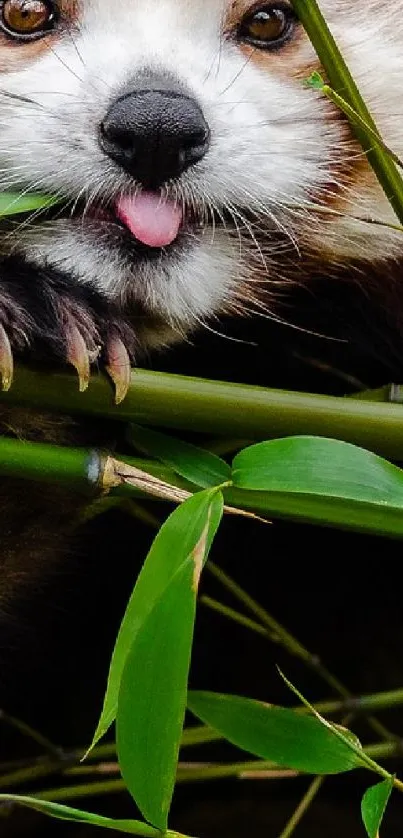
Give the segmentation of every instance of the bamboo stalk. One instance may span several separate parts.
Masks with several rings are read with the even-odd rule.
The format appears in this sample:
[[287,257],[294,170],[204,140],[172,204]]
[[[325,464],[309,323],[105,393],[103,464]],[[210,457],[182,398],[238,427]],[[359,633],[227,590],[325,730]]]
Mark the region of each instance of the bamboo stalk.
[[371,132],[380,133],[360,93],[352,75],[339,49],[323,16],[316,0],[292,0],[293,7],[312,43],[329,80],[331,86],[359,116],[363,122],[369,127],[370,131],[366,131],[359,123],[350,122],[352,129],[366,154],[367,158],[400,222],[403,223],[403,180],[393,160],[386,150],[372,141]]
[[[399,539],[403,538],[403,517],[401,508],[395,508],[362,504],[359,508],[352,508],[350,502],[339,500],[337,505],[326,497],[297,493],[252,491],[240,489],[231,486],[223,491],[226,505],[266,516],[334,527],[362,533],[371,533]],[[151,500],[156,495],[131,484],[129,479],[117,485],[110,485],[103,480],[104,475],[103,466],[108,463],[97,451],[76,450],[38,443],[26,442],[0,437],[0,475],[20,478],[29,481],[59,484],[63,481],[70,489],[88,492],[104,491],[106,487],[112,492],[123,497],[146,497]],[[174,493],[166,494],[167,486],[193,493],[201,488],[179,477],[170,469],[154,461],[125,457],[125,465],[150,475],[165,484],[163,495],[158,493],[158,499],[172,500]]]
[[[149,493],[143,480],[135,487],[130,481],[130,469],[136,469],[155,478],[165,484],[163,493],[158,493],[159,499],[180,501],[183,497],[178,493],[166,491],[171,487],[193,493],[200,488],[178,476],[169,468],[155,461],[125,457],[126,477],[119,480],[119,485],[109,481],[105,472],[110,462],[119,463],[103,457],[98,451],[72,449],[40,443],[25,442],[0,436],[0,475],[33,481],[58,484],[63,483],[71,489],[94,493],[108,490],[123,497],[157,497],[156,491]],[[250,491],[229,486],[224,492],[226,505],[270,517],[334,527],[364,533],[371,533],[399,539],[403,537],[403,517],[401,508],[363,503],[355,508],[348,500],[339,500],[335,503],[325,496],[273,491]]]
[[[261,387],[194,378],[139,369],[133,371],[131,388],[123,404],[115,406],[110,382],[103,375],[93,375],[89,391],[85,394],[79,393],[76,376],[62,372],[39,372],[19,367],[10,393],[0,393],[0,402],[71,414],[82,414],[118,420],[218,435],[261,440],[301,434],[325,436],[344,440],[377,452],[383,456],[394,459],[403,459],[403,405],[383,401],[373,401],[369,398],[344,398],[269,389]],[[379,391],[379,399],[385,398],[384,391]]]
[[[199,782],[230,778],[247,779],[249,774],[252,779],[257,779],[259,772],[264,779],[268,771],[276,770],[277,765],[271,761],[254,760],[224,764],[208,764],[202,768],[199,764],[190,770],[188,762],[186,769],[179,762],[177,783]],[[101,782],[96,782],[56,788],[40,792],[35,795],[39,800],[61,802],[83,798],[116,793],[127,791],[123,780],[108,780]],[[369,758],[385,759],[401,757],[401,748],[395,743],[377,743],[364,747],[365,752]]]
[[101,455],[89,450],[55,446],[48,444],[25,442],[11,438],[0,436],[0,475],[8,477],[21,478],[27,480],[39,482],[65,484],[69,486],[95,490],[102,475],[102,464]]
[[318,794],[324,782],[325,778],[322,776],[318,776],[310,783],[309,787],[289,821],[279,837],[280,838],[291,838],[306,813]]
[[[403,706],[403,688],[398,690],[359,696],[350,696],[343,699],[317,702],[313,705],[316,711],[326,716],[352,711],[355,715],[369,711],[376,711]],[[57,773],[66,773],[70,765],[74,765],[80,762],[84,748],[64,754],[64,760],[45,758],[22,767],[10,765],[10,773],[0,776],[0,788],[4,789]],[[183,730],[181,748],[193,747],[211,743],[223,739],[222,735],[213,729],[203,725],[197,725]],[[403,753],[401,739],[395,739],[391,741],[376,743],[366,748],[368,754],[373,758],[378,759],[396,757],[401,757]],[[114,742],[96,746],[90,755],[90,761],[102,762],[112,759],[116,759],[116,746]],[[303,715],[307,714],[308,709],[299,705],[294,710]],[[260,763],[256,763],[256,769],[261,770]]]

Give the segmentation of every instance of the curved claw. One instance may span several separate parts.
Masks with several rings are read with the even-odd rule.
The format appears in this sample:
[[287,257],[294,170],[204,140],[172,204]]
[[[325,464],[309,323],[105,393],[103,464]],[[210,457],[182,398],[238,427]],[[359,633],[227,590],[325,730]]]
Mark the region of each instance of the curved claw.
[[124,400],[128,392],[131,381],[131,364],[128,352],[123,342],[120,337],[116,336],[109,340],[106,349],[106,370],[115,386],[115,401],[118,406]]
[[67,360],[77,371],[79,379],[79,388],[80,392],[85,392],[88,388],[90,380],[90,363],[89,352],[83,337],[81,333],[76,326],[72,324],[68,327],[66,335],[67,343]]
[[13,355],[9,338],[7,333],[2,325],[0,323],[0,377],[3,391],[8,392],[13,384],[14,370],[14,366]]

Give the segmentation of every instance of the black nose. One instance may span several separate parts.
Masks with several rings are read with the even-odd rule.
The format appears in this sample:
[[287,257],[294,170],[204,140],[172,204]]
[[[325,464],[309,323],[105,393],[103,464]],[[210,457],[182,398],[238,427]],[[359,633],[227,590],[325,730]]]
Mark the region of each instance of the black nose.
[[111,107],[101,125],[100,138],[101,147],[107,154],[146,187],[157,188],[169,180],[177,178],[188,168],[203,158],[209,148],[210,131],[200,107],[194,99],[175,91],[160,89],[142,89],[131,93],[118,99]]

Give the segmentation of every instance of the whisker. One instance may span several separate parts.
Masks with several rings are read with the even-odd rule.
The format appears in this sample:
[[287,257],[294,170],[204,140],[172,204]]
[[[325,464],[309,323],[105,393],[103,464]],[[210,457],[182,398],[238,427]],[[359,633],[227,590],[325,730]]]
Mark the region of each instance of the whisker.
[[260,245],[254,233],[252,226],[242,213],[230,203],[226,203],[226,208],[231,214],[235,221],[235,216],[239,219],[244,226],[248,233],[259,255],[264,271],[267,271],[267,263]]
[[219,93],[219,97],[223,96],[236,82],[240,77],[246,68],[249,64],[252,58],[254,53],[252,51],[246,60],[243,65],[238,71],[235,75],[230,83]]
[[13,99],[11,100],[22,102],[26,104],[34,105],[37,108],[43,108],[43,105],[28,97],[23,95],[14,93],[0,88],[0,94],[6,98]]
[[83,80],[73,69],[59,54],[54,48],[50,46],[50,50],[55,57],[70,74],[83,85]]
[[[208,70],[205,76],[202,81],[203,86],[207,83],[212,73],[214,65],[217,62],[218,66],[220,63],[220,60],[222,48],[222,45],[220,41],[219,47],[217,51],[214,55]],[[218,71],[216,72],[219,72],[219,66],[218,67]]]
[[[69,36],[72,43],[73,47],[82,66],[85,72],[87,72],[87,66],[81,53],[79,49],[76,41],[71,31],[69,29]],[[99,76],[97,76],[96,79],[97,82],[101,82],[108,91],[110,87],[105,80]],[[87,75],[89,82],[94,90],[98,92],[94,83],[93,82],[91,75]]]
[[197,316],[198,315],[192,314],[193,318],[203,330],[207,331],[215,336],[220,338],[237,344],[253,346],[257,346],[257,342],[250,341],[243,339],[237,338],[213,328],[212,326],[207,324],[206,321]]

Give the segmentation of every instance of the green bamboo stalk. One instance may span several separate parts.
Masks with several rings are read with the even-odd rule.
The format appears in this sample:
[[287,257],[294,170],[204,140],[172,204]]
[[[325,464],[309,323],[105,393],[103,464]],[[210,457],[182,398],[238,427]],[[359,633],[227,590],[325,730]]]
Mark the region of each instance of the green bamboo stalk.
[[[318,775],[312,781],[286,825],[279,838],[291,838],[297,828],[317,796],[323,785],[326,778],[322,775]],[[343,718],[341,723],[344,727],[348,727],[349,723],[352,719],[352,714]]]
[[72,488],[76,487],[89,490],[95,490],[102,475],[102,460],[101,455],[89,450],[54,446],[48,444],[24,442],[11,438],[0,436],[0,472],[2,476],[18,478],[39,482],[65,484]]
[[[351,696],[342,700],[322,701],[313,705],[316,711],[325,716],[348,712],[363,713],[369,710],[380,710],[403,706],[403,688],[364,696]],[[203,594],[198,601],[202,604],[234,622],[264,637],[271,642],[282,643],[281,637],[274,631],[239,612],[229,607],[209,596]],[[305,707],[294,707],[296,711],[304,713],[308,712]],[[317,667],[317,660],[314,656],[313,666]],[[308,658],[302,658],[308,662]]]
[[[250,613],[254,615],[268,631],[275,634],[279,643],[291,654],[299,658],[315,672],[332,689],[340,696],[343,702],[348,701],[353,698],[350,692],[343,682],[327,669],[318,656],[313,653],[304,646],[277,620],[226,573],[211,560],[206,564],[206,569],[240,602],[245,606]],[[368,716],[368,721],[372,729],[386,740],[395,740],[395,738],[379,720],[372,716]],[[349,707],[348,710],[355,709]]]
[[[194,769],[187,765],[186,769],[179,763],[177,783],[202,782],[221,779],[239,778],[247,779],[249,775],[255,779],[260,774],[264,777],[265,773],[276,770],[278,766],[271,761],[254,760],[224,764],[207,765],[202,767],[198,764]],[[55,802],[64,802],[70,800],[75,800],[102,795],[116,794],[127,790],[123,780],[106,780],[51,789],[34,794],[37,799]],[[401,749],[399,744],[386,742],[372,744],[365,747],[365,754],[372,759],[389,759],[401,756]],[[290,777],[295,776],[295,772],[290,772]]]
[[[341,53],[321,12],[317,0],[292,0],[292,4],[314,47],[327,76],[331,86],[361,118],[372,131],[379,135],[379,131],[360,93],[352,75]],[[403,180],[395,164],[386,150],[379,145],[373,143],[370,133],[365,130],[361,124],[350,122],[352,129],[366,154],[367,158],[400,222],[403,223]]]
[[[316,702],[313,706],[316,711],[326,717],[341,713],[352,712],[356,715],[363,712],[376,711],[398,707],[403,705],[403,689],[361,696],[352,696],[340,700]],[[17,766],[14,770],[11,763],[9,773],[0,776],[0,789],[10,788],[59,773],[68,773],[69,767],[78,764],[81,760],[84,749],[79,749],[64,755],[63,760],[58,759],[50,760],[46,758],[22,767]],[[223,739],[222,735],[213,729],[203,725],[198,725],[184,730],[182,735],[181,748],[194,747],[212,743]],[[376,759],[403,755],[401,740],[393,737],[391,741],[374,744],[367,748],[368,755]],[[89,757],[91,762],[104,762],[105,760],[116,759],[116,743],[107,743],[98,746],[92,751]],[[307,708],[299,706],[292,708],[302,714],[308,713]]]
[[325,701],[315,704],[315,709],[322,715],[332,715],[336,713],[350,711],[355,714],[369,710],[374,711],[403,706],[403,689],[396,689],[398,690],[380,692],[380,693],[356,697],[352,696],[341,701]]
[[[251,491],[230,487],[224,490],[226,505],[270,517],[329,526],[362,533],[371,533],[391,538],[403,538],[403,516],[400,508],[375,509],[370,505],[362,504],[359,509],[352,509],[348,501],[334,504],[324,497],[277,492]],[[69,485],[70,489],[95,493],[104,490],[103,475],[104,458],[96,451],[73,449],[40,443],[25,442],[0,436],[0,475],[19,478],[30,481]],[[200,488],[179,477],[170,469],[155,461],[125,457],[125,463],[152,475],[165,483],[192,493]],[[114,494],[129,498],[138,497],[153,497],[126,481],[120,485],[111,489]]]
[[137,369],[133,372],[131,389],[122,405],[114,405],[112,387],[103,375],[94,375],[88,393],[79,393],[76,376],[62,372],[37,372],[19,367],[10,393],[0,393],[0,402],[65,413],[98,416],[121,421],[193,431],[227,437],[231,436],[254,440],[261,440],[301,434],[310,434],[341,439],[369,449],[391,459],[403,459],[403,406],[396,403],[372,401],[368,398],[342,398],[269,389],[261,387],[194,378]]
[[310,784],[307,791],[300,802],[279,838],[291,838],[307,811],[319,792],[324,782],[325,778],[322,776],[317,776]]
[[256,633],[269,639],[273,642],[277,642],[278,639],[274,633],[270,633],[265,627],[253,620],[252,620],[241,613],[206,595],[202,595],[199,600],[200,604],[205,606],[228,619]]
[[74,755],[71,759],[66,759],[65,761],[44,759],[20,769],[8,772],[0,777],[0,789],[3,791],[10,788],[19,788],[27,783],[31,784],[38,780],[42,780],[60,773],[64,773],[68,768],[74,766],[78,761]]
[[349,691],[341,681],[328,671],[317,656],[308,649],[277,620],[238,584],[235,580],[210,559],[206,565],[206,570],[266,628],[269,633],[273,633],[284,648],[292,655],[300,659],[323,679],[327,685],[345,700],[350,697]]
[[[9,766],[7,772],[0,776],[0,789],[16,788],[26,784],[30,784],[37,780],[46,778],[56,774],[69,774],[69,770],[80,763],[85,749],[81,749],[64,754],[63,758],[42,758],[22,766]],[[182,748],[199,746],[206,743],[210,744],[223,738],[218,732],[207,726],[196,725],[183,731],[181,744]],[[101,763],[108,759],[117,759],[116,743],[108,743],[97,747],[89,754],[89,762]]]
[[60,761],[64,759],[64,755],[63,750],[52,742],[40,732],[36,730],[25,722],[9,714],[2,710],[0,710],[0,723],[2,723],[17,730],[21,735],[33,741],[47,752],[50,758],[56,759]]
[[[362,533],[371,533],[391,538],[403,538],[403,516],[400,509],[389,509],[384,513],[364,504],[358,509],[351,509],[349,502],[335,504],[329,503],[328,499],[315,496],[313,500],[310,495],[295,495],[288,493],[251,491],[230,487],[224,490],[226,505],[270,517],[329,526]],[[67,448],[0,437],[0,475],[19,478],[30,481],[69,485],[70,489],[94,493],[104,490],[103,477],[103,458],[99,452]],[[179,477],[170,469],[154,461],[125,457],[125,463],[152,475],[165,483],[192,493],[200,488]],[[146,497],[151,500],[153,497],[126,481],[110,490],[115,494],[124,497]]]
[[[193,768],[190,762],[185,769],[183,764],[179,763],[178,770],[178,782],[189,782],[199,780],[206,780],[235,777],[260,772],[274,771],[279,767],[272,761],[252,760],[240,763],[206,765],[202,767],[198,764]],[[125,790],[126,786],[122,780],[107,780],[91,783],[88,791],[88,784],[51,790],[50,792],[39,792],[36,796],[40,799],[52,800],[56,802],[99,794],[112,793]],[[3,789],[44,778],[60,771],[60,763],[51,764],[43,762],[36,771],[34,766],[28,767],[23,775],[17,777],[17,773],[3,777],[0,786]],[[377,760],[382,759],[397,758],[402,756],[402,749],[400,741],[374,743],[365,747],[367,756]],[[193,734],[192,728],[184,732],[182,747],[206,744],[221,740],[222,736],[210,728],[196,727]],[[103,746],[104,758],[111,758],[116,757],[116,747],[112,744],[107,746]],[[65,770],[68,775],[70,765],[77,763],[82,755],[81,751],[71,756],[71,760],[66,763]],[[319,710],[321,704],[313,705]],[[301,712],[305,712],[305,708],[298,708]]]
[[[92,493],[104,491],[103,479],[105,456],[99,452],[89,449],[77,449],[52,445],[44,443],[30,442],[0,436],[0,475],[37,482],[63,484],[72,489],[85,490]],[[197,491],[198,487],[180,478],[170,469],[155,461],[125,457],[125,462],[172,485],[192,491]],[[130,485],[115,489],[116,493],[127,496],[150,497],[143,492]]]
[[[359,127],[366,132],[375,144],[380,145],[398,167],[401,169],[403,168],[403,162],[399,156],[390,148],[386,144],[380,135],[368,125],[365,122],[361,116],[337,93],[330,87],[324,83],[319,74],[314,74],[309,81],[311,87],[319,90],[348,117],[350,123]],[[403,232],[403,228],[399,227],[400,231]]]

